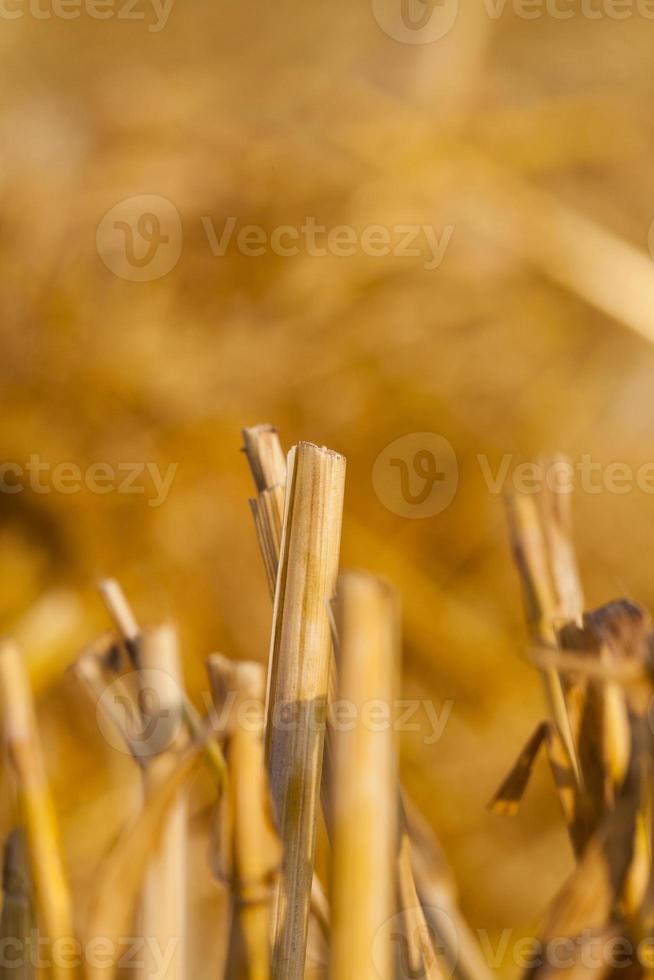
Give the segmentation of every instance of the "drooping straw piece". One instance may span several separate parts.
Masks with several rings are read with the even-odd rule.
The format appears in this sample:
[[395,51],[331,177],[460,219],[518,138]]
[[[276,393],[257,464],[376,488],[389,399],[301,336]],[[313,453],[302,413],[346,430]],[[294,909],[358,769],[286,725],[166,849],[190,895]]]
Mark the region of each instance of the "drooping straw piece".
[[[185,980],[187,844],[187,800],[182,790],[162,819],[158,844],[147,865],[143,882],[140,906],[140,929],[147,942],[140,961],[139,976],[148,980],[158,971],[157,963],[166,962],[166,971],[160,980]],[[144,752],[143,782],[146,802],[160,786],[171,779],[179,765],[179,753],[175,747],[179,740],[183,714],[182,682],[176,631],[170,623],[142,633],[139,641],[140,675],[140,702],[150,704],[144,715],[146,743],[141,747]]]
[[[50,942],[50,951],[58,940],[71,942],[73,938],[73,916],[71,900],[61,855],[57,822],[45,772],[31,691],[24,660],[12,639],[0,639],[0,699],[2,711],[3,736],[17,791],[19,818],[24,829],[30,875],[34,890],[35,911],[39,930]],[[53,955],[50,972],[54,980],[69,979],[76,971],[68,961]]]
[[[397,695],[399,664],[399,617],[397,596],[385,581],[365,573],[352,571],[340,575],[335,609],[340,640],[338,660],[338,698],[352,710],[357,723],[335,732],[335,760],[333,796],[332,933],[329,980],[391,980],[394,975],[392,943],[375,941],[394,914],[395,903],[398,800],[397,755],[392,723],[392,708]],[[372,725],[365,715],[372,702],[386,712],[388,724]]]
[[233,662],[220,655],[212,655],[207,662],[217,713],[223,719],[226,713],[224,736],[229,777],[227,793],[220,806],[227,807],[225,840],[221,841],[221,874],[232,886],[245,947],[247,963],[246,980],[268,980],[270,973],[270,927],[273,890],[277,880],[281,856],[280,840],[273,822],[270,795],[264,759],[263,726],[265,679],[263,668],[257,663]]
[[272,975],[275,980],[300,980],[303,976],[313,869],[324,738],[324,726],[330,669],[331,643],[328,604],[334,594],[338,568],[346,459],[335,452],[302,442],[289,455],[281,553],[274,606],[269,668],[266,725],[266,758],[283,850],[282,871],[273,914],[273,946]]
[[[35,960],[31,948],[32,931],[35,927],[32,892],[27,863],[23,830],[17,827],[10,834],[5,845],[2,880],[3,900],[0,921],[0,947],[5,951],[0,968],[0,980],[33,980],[36,974]],[[9,950],[13,951],[9,958]]]
[[546,750],[562,810],[575,855],[580,856],[592,830],[585,800],[572,780],[568,754],[556,728],[550,721],[543,721],[536,728],[521,751],[515,763],[488,805],[491,811],[499,815],[513,816],[517,814],[533,770],[536,759],[542,748]]

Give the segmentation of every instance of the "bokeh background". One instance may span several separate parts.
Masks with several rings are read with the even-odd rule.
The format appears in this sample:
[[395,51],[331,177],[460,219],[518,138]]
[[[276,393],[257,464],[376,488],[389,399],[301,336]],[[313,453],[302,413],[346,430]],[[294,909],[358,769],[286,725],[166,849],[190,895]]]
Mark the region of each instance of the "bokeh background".
[[[249,513],[250,478],[239,445],[243,425],[276,423],[286,447],[303,438],[341,450],[349,459],[342,561],[385,573],[404,597],[404,695],[453,706],[441,739],[425,745],[424,730],[401,735],[404,782],[438,834],[457,879],[463,908],[473,926],[496,939],[506,927],[528,935],[572,864],[549,774],[542,763],[520,815],[511,822],[488,814],[484,806],[544,710],[538,678],[526,662],[520,591],[509,553],[501,495],[490,493],[477,457],[483,454],[494,471],[509,453],[512,467],[546,449],[636,466],[653,459],[654,270],[647,243],[654,212],[654,23],[635,6],[620,19],[597,2],[598,18],[571,0],[566,19],[546,10],[528,20],[515,4],[462,3],[450,32],[428,44],[406,44],[384,32],[371,4],[175,0],[163,29],[142,0],[143,21],[117,15],[101,21],[84,11],[74,20],[6,0],[0,34],[0,302],[3,460],[118,464],[146,461],[178,467],[171,491],[161,507],[149,507],[147,494],[0,493],[1,629],[19,635],[30,662],[68,862],[81,906],[105,849],[128,816],[135,773],[100,738],[92,714],[64,674],[80,647],[107,625],[93,586],[100,574],[119,577],[144,623],[174,617],[180,628],[188,688],[200,705],[205,655],[218,650],[238,658],[266,660],[271,609]],[[625,493],[576,494],[576,538],[589,606],[622,594],[653,605],[650,552],[654,544],[653,496],[637,488]],[[212,254],[202,218],[221,228],[229,215],[267,230],[313,218],[327,227],[420,224],[453,231],[440,266],[426,270],[422,256],[337,256]],[[374,490],[372,465],[388,443],[408,433],[441,433],[453,447],[458,463],[458,490],[446,511],[421,520],[398,515]],[[160,278],[134,283],[112,272],[98,226],[110,208],[141,195],[161,195],[176,207],[184,234],[179,261]],[[211,923],[215,885],[198,871],[193,891],[194,923]],[[196,804],[197,854],[206,849],[203,803]]]

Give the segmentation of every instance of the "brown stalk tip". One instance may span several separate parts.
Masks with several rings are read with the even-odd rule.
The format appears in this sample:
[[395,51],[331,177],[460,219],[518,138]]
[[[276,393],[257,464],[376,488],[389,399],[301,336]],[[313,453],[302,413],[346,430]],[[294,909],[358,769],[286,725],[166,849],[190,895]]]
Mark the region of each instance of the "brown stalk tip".
[[633,601],[626,599],[619,599],[610,602],[584,615],[584,624],[591,632],[600,644],[605,643],[616,653],[628,656],[643,656],[651,623],[651,618],[649,612]]
[[112,578],[106,578],[98,581],[97,586],[101,598],[114,625],[120,634],[128,641],[135,641],[139,634],[139,628],[133,613],[119,582]]
[[[242,431],[243,438],[247,441],[248,439],[255,438],[261,435],[275,434],[279,433],[277,427],[268,423],[259,423],[249,427],[245,427]],[[243,447],[244,451],[247,447]]]
[[260,424],[242,430],[243,445],[242,450],[246,455],[258,494],[271,487],[285,483],[286,475],[286,460],[279,439],[276,428],[268,424]]

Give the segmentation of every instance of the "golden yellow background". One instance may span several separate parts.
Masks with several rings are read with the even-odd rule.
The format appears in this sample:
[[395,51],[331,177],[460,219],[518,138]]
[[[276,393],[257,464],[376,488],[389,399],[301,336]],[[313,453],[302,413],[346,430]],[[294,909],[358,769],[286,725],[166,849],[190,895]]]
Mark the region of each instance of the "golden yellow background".
[[[91,712],[63,675],[81,645],[107,626],[93,583],[103,573],[119,577],[145,623],[171,616],[179,623],[189,690],[200,704],[204,656],[213,651],[265,661],[271,609],[247,504],[251,481],[239,446],[242,426],[275,422],[286,447],[303,438],[341,450],[349,459],[342,561],[385,573],[404,596],[404,696],[454,702],[442,739],[432,746],[410,731],[400,739],[404,781],[439,835],[459,882],[462,905],[474,928],[523,934],[533,928],[572,863],[547,768],[542,763],[521,814],[512,822],[487,814],[485,804],[544,710],[537,674],[523,661],[526,642],[517,577],[511,565],[501,496],[489,493],[477,456],[483,453],[495,471],[507,453],[515,464],[551,449],[636,466],[652,458],[654,279],[647,238],[654,211],[654,23],[633,7],[630,16],[590,18],[574,3],[571,18],[524,18],[511,3],[495,18],[484,4],[464,0],[448,35],[424,46],[401,43],[381,31],[370,4],[177,0],[159,33],[138,20],[23,16],[2,21],[0,36],[0,196],[2,459],[112,463],[147,460],[178,467],[171,494],[157,509],[135,494],[0,494],[1,628],[21,636],[32,667],[69,868],[81,903],[103,852],[128,814],[121,791],[134,774],[100,739]],[[441,266],[426,271],[422,257],[242,255],[232,246],[222,258],[212,254],[200,219],[210,217],[219,231],[228,216],[268,229],[313,217],[326,226],[421,223],[454,229]],[[653,497],[634,491],[576,495],[576,535],[589,606],[622,594],[652,604]],[[128,197],[153,194],[172,200],[182,219],[184,248],[174,270],[154,282],[128,282],[111,273],[96,249],[96,231],[104,213]],[[393,439],[416,431],[442,434],[456,451],[459,490],[446,511],[421,521],[403,518],[382,505],[371,482],[375,459]],[[210,922],[214,887],[204,879],[194,900]]]

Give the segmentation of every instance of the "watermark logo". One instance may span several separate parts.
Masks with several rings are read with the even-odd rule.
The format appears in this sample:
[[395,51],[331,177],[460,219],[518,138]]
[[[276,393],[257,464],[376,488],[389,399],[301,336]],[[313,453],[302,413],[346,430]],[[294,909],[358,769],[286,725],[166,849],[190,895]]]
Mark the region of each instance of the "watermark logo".
[[154,281],[166,275],[177,265],[182,251],[183,235],[180,216],[174,204],[165,197],[145,194],[128,198],[113,206],[102,218],[96,233],[96,245],[98,253],[106,267],[118,277],[128,281],[139,282]]
[[133,970],[138,971],[138,976],[146,976],[151,980],[164,980],[174,974],[174,960],[180,956],[181,946],[179,937],[169,937],[165,945],[155,936],[121,937],[115,940],[105,936],[94,936],[83,944],[76,937],[64,936],[53,939],[32,928],[27,935],[4,935],[0,940],[0,968],[6,976],[39,975],[77,971],[83,966],[85,975],[88,967],[95,972],[113,973],[117,969],[124,975]]
[[[593,496],[607,494],[620,496],[635,493],[654,495],[654,460],[646,460],[636,465],[624,461],[595,459],[587,452],[572,459],[562,456],[544,457],[537,461],[520,461],[512,453],[505,453],[498,459],[492,459],[486,454],[475,454],[479,474],[487,493],[494,497],[509,492],[534,496],[547,490],[567,496],[574,491]],[[398,516],[409,518],[428,518],[444,511],[451,503],[458,489],[458,470],[457,457],[451,444],[443,435],[427,432],[406,434],[387,445],[375,460],[372,471],[373,488],[380,502]]]
[[376,258],[387,257],[421,259],[424,270],[433,271],[441,266],[454,232],[454,226],[448,223],[440,228],[427,224],[396,224],[392,225],[370,224],[360,229],[350,224],[328,225],[318,222],[315,216],[308,215],[300,225],[279,225],[268,231],[261,225],[241,224],[236,215],[229,215],[221,226],[208,215],[200,218],[213,257],[224,257],[230,248],[247,257],[259,257],[269,253],[285,258],[303,255],[313,258],[333,257],[346,258],[357,256]]
[[59,494],[74,495],[85,491],[102,496],[110,493],[142,495],[147,498],[147,507],[159,507],[166,501],[177,473],[178,463],[170,463],[164,468],[152,461],[142,461],[118,463],[94,462],[83,468],[72,461],[62,461],[54,464],[41,458],[38,454],[32,454],[25,462],[11,461],[0,461],[0,494],[14,495],[28,490],[39,495]]
[[[636,17],[646,21],[654,20],[654,0],[481,0],[481,9],[490,21],[499,21],[506,13],[525,21],[538,21],[546,18],[557,21],[567,21],[580,18],[590,21],[604,20],[621,21]],[[443,38],[454,27],[458,14],[458,0],[371,0],[373,14],[378,24],[387,35],[397,41],[408,44],[428,44]]]
[[496,468],[492,466],[488,456],[484,454],[476,455],[480,470],[488,492],[492,495],[501,494],[507,489],[523,494],[537,494],[546,489],[563,494],[570,494],[576,489],[588,495],[608,494],[623,495],[636,491],[648,494],[654,493],[654,461],[646,461],[636,467],[621,461],[606,462],[595,460],[586,452],[573,460],[561,457],[545,462],[522,462],[514,466],[513,454],[504,454]]
[[[380,977],[388,976],[387,965],[389,958],[396,966],[397,980],[422,980],[433,974],[435,966],[439,976],[446,980],[452,975],[458,955],[458,938],[455,926],[450,917],[442,909],[416,906],[407,908],[390,917],[376,932],[371,951],[373,964]],[[438,923],[439,935],[434,927],[434,922]]]
[[177,682],[165,671],[153,669],[142,669],[120,677],[107,686],[97,703],[96,716],[99,729],[109,745],[123,753],[146,759],[159,754],[169,748],[175,741],[180,733],[183,721],[180,692]]
[[[389,702],[382,699],[372,699],[358,703],[345,699],[335,699],[327,704],[322,698],[312,702],[278,700],[270,711],[269,724],[273,730],[284,732],[302,731],[325,732],[328,724],[333,733],[348,733],[360,728],[375,733],[414,733],[427,747],[436,744],[443,736],[454,707],[453,699],[446,699],[438,705],[428,699],[395,699]],[[209,693],[203,692],[202,697],[211,729],[217,733],[236,730],[258,733],[261,729],[263,705],[259,699],[241,699],[232,691],[217,710]]]
[[482,0],[487,16],[492,20],[499,20],[507,11],[524,21],[536,21],[546,18],[558,21],[565,21],[580,18],[591,21],[603,20],[622,21],[636,16],[648,21],[654,18],[654,0]]
[[17,20],[26,16],[38,21],[48,21],[54,18],[69,21],[85,17],[93,20],[104,21],[108,20],[138,22],[146,24],[149,33],[159,33],[165,28],[171,13],[174,0],[0,0],[0,20]]
[[[244,223],[235,214],[218,221],[210,215],[201,215],[200,220],[201,230],[213,258],[222,259],[230,252],[254,259],[269,255],[285,259],[300,257],[317,258],[403,259],[419,264],[427,273],[439,269],[449,248],[455,229],[453,224],[436,225],[416,223],[386,225],[370,224],[360,227],[350,224],[326,225],[309,214],[297,225],[282,224],[269,228],[259,224]],[[140,195],[119,202],[104,215],[97,229],[96,240],[98,254],[109,270],[122,279],[137,282],[152,281],[161,278],[174,269],[181,255],[184,235],[180,215],[172,202],[158,195]]]
[[459,11],[459,0],[372,0],[372,10],[376,21],[383,31],[391,38],[402,43],[418,45],[432,43],[444,37],[454,27]]
[[373,487],[378,498],[387,509],[399,516],[415,519],[432,517],[446,509],[454,498],[458,484],[458,462],[453,447],[443,435],[429,432],[420,432],[405,435],[395,440],[384,448],[375,461],[372,472]]

